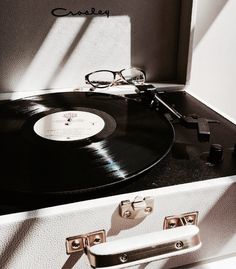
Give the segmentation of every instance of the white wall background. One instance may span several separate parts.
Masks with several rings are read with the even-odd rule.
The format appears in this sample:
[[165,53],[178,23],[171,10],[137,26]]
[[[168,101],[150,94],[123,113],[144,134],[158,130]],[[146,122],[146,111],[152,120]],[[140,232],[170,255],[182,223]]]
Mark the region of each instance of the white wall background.
[[236,107],[235,103],[236,99],[236,32],[235,28],[236,24],[236,0],[198,0],[197,5],[197,14],[194,35],[194,47],[190,80],[189,85],[189,92],[202,101],[235,123],[236,123]]

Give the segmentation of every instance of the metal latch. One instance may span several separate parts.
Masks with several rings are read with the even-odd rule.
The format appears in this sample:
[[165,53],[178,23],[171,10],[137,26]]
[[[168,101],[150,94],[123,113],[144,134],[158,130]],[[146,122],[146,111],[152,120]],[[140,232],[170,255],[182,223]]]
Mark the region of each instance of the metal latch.
[[152,213],[154,206],[154,198],[152,197],[146,197],[144,198],[137,196],[132,203],[130,200],[125,200],[120,202],[119,209],[120,215],[122,218],[131,219],[136,219],[143,218]]
[[106,234],[105,230],[100,230],[98,231],[92,232],[87,234],[79,235],[71,237],[66,238],[66,250],[67,254],[71,254],[75,252],[83,251],[86,247],[91,247],[98,244],[106,242]]
[[163,227],[163,229],[169,229],[178,227],[188,225],[197,225],[198,217],[198,212],[196,211],[197,212],[183,213],[185,214],[171,216],[165,217]]

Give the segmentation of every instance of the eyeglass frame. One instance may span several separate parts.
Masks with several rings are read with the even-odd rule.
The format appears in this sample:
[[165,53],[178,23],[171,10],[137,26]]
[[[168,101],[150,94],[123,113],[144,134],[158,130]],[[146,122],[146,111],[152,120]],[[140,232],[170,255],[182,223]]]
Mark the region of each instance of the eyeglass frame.
[[[130,83],[126,80],[122,74],[122,71],[130,69],[135,69],[141,71],[144,75],[144,83],[146,80],[146,76],[145,71],[139,68],[133,67],[129,68],[125,68],[119,71],[105,70],[100,70],[94,71],[86,75],[85,76],[85,80],[86,84],[90,84],[91,85],[95,88],[107,88],[112,86],[116,81],[115,79],[116,75],[119,75],[123,80],[125,82],[130,85],[132,85],[132,83]],[[108,72],[113,73],[113,75],[114,77],[112,82],[107,86],[95,86],[89,81],[88,77],[93,74],[99,72]]]

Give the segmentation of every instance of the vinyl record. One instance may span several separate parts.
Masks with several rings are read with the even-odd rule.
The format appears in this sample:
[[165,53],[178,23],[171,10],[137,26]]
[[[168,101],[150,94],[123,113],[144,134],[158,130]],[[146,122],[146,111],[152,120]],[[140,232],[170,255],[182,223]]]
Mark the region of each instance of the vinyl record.
[[85,92],[67,92],[63,93],[52,93],[33,96],[5,103],[0,108],[0,143],[2,160],[1,165],[1,179],[0,190],[34,194],[81,193],[92,191],[123,182],[142,173],[160,161],[168,152],[172,146],[174,135],[173,127],[164,116],[133,100],[115,95]]

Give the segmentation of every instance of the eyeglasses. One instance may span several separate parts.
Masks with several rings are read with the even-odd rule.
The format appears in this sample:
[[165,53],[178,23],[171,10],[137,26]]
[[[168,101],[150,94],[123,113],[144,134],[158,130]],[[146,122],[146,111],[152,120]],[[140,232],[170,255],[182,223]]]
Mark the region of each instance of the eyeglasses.
[[104,88],[109,87],[114,85],[127,84],[136,85],[140,85],[145,83],[146,77],[145,72],[138,68],[132,67],[127,69],[123,69],[119,71],[104,70],[100,70],[90,73],[85,76],[85,80],[86,84],[90,84],[95,88]]

